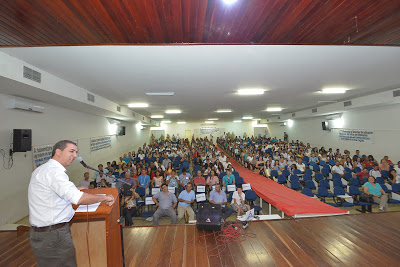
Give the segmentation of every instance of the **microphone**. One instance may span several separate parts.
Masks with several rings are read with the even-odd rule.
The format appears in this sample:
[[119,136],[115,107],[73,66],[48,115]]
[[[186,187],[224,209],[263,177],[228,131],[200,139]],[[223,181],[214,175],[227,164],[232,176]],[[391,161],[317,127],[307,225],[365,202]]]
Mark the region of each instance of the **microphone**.
[[76,160],[77,161],[80,163],[86,168],[88,167],[86,163],[84,162],[82,157],[77,157]]

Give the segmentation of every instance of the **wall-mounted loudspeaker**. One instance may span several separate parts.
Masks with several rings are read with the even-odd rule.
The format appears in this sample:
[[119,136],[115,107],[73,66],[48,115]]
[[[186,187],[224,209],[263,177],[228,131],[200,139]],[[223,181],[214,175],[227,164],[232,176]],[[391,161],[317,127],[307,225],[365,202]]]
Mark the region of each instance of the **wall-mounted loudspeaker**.
[[14,129],[13,132],[13,152],[22,152],[31,151],[32,141],[32,130],[30,129]]

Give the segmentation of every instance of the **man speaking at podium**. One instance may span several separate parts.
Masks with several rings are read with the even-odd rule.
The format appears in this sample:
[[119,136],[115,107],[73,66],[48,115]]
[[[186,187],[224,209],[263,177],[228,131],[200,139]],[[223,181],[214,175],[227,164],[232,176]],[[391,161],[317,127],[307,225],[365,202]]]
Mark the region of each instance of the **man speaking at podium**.
[[114,199],[112,195],[102,196],[90,194],[82,192],[70,181],[65,168],[71,164],[77,156],[77,145],[73,142],[68,140],[64,140],[56,143],[53,148],[52,153],[52,158],[46,163],[38,167],[32,174],[28,190],[29,214],[29,219],[32,226],[30,230],[30,243],[38,264],[38,266],[76,266],[75,248],[71,237],[69,221],[73,218],[75,212],[71,204],[82,204],[86,205],[104,201],[110,206],[114,204]]

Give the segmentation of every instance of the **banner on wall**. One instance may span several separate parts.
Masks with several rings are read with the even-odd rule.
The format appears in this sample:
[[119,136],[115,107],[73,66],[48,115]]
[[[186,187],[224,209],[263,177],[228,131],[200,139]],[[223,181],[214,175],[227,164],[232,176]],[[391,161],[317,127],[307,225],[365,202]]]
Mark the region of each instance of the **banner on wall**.
[[41,146],[33,147],[33,161],[34,169],[35,169],[45,163],[51,158],[53,147],[53,145],[45,145]]
[[90,151],[92,152],[107,148],[111,147],[111,136],[102,136],[104,137],[100,137],[92,138],[90,140]]
[[339,131],[339,140],[366,143],[374,143],[374,132],[371,130],[355,130],[347,129],[343,129]]
[[215,127],[201,127],[200,130],[200,134],[214,134],[219,133],[220,129]]

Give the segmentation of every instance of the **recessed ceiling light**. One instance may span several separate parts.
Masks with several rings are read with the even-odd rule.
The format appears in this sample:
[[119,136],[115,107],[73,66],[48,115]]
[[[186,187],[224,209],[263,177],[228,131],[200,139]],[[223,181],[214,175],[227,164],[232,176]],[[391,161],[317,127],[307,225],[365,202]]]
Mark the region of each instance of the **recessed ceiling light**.
[[243,122],[240,120],[235,120],[232,122],[236,123]]
[[131,103],[133,104],[128,104],[128,107],[133,108],[145,108],[149,106],[149,104],[145,103]]
[[164,118],[164,116],[162,115],[152,115],[151,118]]
[[228,113],[233,111],[229,109],[221,109],[216,111],[218,113]]
[[213,124],[215,122],[213,121],[205,121],[206,124]]
[[181,110],[166,110],[166,113],[169,114],[177,114],[181,113]]
[[335,103],[338,101],[331,101],[328,100],[324,101],[318,101],[318,103]]
[[186,124],[186,122],[184,121],[181,121],[177,122],[177,124]]
[[275,108],[268,108],[264,111],[271,112],[278,112],[282,111],[282,108],[277,108],[279,107]]
[[253,119],[253,121],[257,121],[262,119],[260,118],[257,118]]
[[147,92],[146,95],[151,96],[174,96],[174,92]]
[[253,119],[253,117],[251,116],[245,116],[241,119],[247,119],[245,120],[249,119]]
[[321,90],[321,93],[326,94],[342,94],[344,93],[349,89],[345,88],[326,88]]
[[237,92],[237,94],[242,95],[260,95],[264,94],[265,90],[263,89],[239,89]]
[[169,120],[164,120],[160,122],[166,124],[171,123],[171,121]]
[[218,120],[218,118],[210,118],[207,120],[214,121]]

